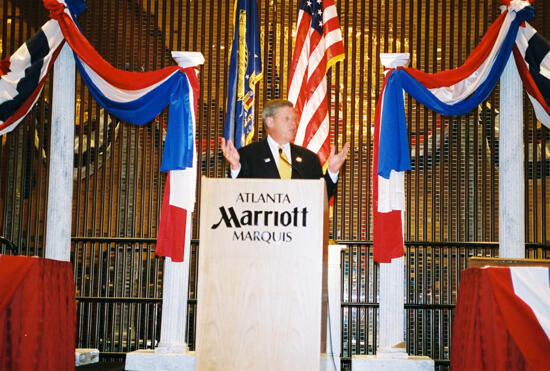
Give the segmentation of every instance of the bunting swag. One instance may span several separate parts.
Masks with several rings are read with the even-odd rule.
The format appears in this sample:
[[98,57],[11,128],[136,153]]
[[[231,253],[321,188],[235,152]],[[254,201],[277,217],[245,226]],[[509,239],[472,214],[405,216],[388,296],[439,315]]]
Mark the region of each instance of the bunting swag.
[[141,125],[154,119],[166,106],[170,105],[169,119],[165,146],[161,166],[162,171],[184,169],[192,166],[192,153],[194,142],[191,128],[189,110],[185,109],[188,96],[186,78],[182,68],[174,66],[151,72],[132,72],[116,69],[101,57],[82,34],[62,0],[44,0],[44,5],[50,12],[50,17],[57,20],[65,38],[75,54],[76,64],[87,86],[94,97],[106,110],[121,119],[130,123]]
[[[194,210],[196,195],[196,177],[197,171],[196,167],[197,155],[195,147],[193,150],[193,167],[182,170],[176,170],[170,171],[167,177],[160,218],[155,254],[157,255],[170,257],[173,262],[180,262],[184,261],[184,255],[185,251],[189,251],[191,238],[191,218],[186,218]],[[194,138],[196,127],[196,116],[199,88],[198,80],[195,73],[188,73],[188,84],[189,98],[187,107],[191,118],[192,128],[192,133]]]
[[537,118],[540,122],[550,129],[550,43],[546,40],[532,27],[528,23],[525,26],[520,28],[514,49],[514,56],[516,64],[524,86],[532,104]]
[[10,57],[3,60],[0,66],[0,135],[10,132],[18,125],[32,108],[39,97],[49,71],[50,71],[63,44],[63,36],[55,20],[51,20],[43,25],[41,29],[24,44]]
[[86,8],[82,0],[44,0],[44,5],[50,12],[51,20],[11,57],[0,64],[0,134],[12,131],[30,110],[36,101],[46,77],[62,47],[63,42],[67,41],[74,53],[75,61],[83,80],[98,103],[110,113],[127,122],[142,125],[154,119],[166,106],[170,105],[168,127],[161,166],[161,171],[168,171],[165,201],[161,213],[157,251],[159,255],[170,256],[175,261],[182,261],[184,249],[190,242],[190,226],[185,215],[194,210],[196,181],[195,114],[199,86],[196,67],[205,61],[201,53],[172,52],[179,65],[145,73],[129,72],[116,69],[101,57],[82,34],[74,19]]
[[[169,120],[161,167],[161,171],[182,170],[192,166],[194,139],[191,126],[191,116],[189,108],[189,92],[185,68],[174,66],[155,71],[142,73],[118,70],[112,66],[99,55],[80,31],[74,19],[86,7],[82,0],[44,0],[44,4],[53,19],[48,22],[10,58],[2,61],[0,68],[0,135],[12,131],[30,110],[38,98],[40,92],[65,39],[75,54],[76,65],[90,91],[99,104],[112,114],[123,120],[133,124],[142,125],[154,119],[166,106],[170,105]],[[192,69],[203,61],[202,56],[186,66],[187,69]]]
[[[373,230],[374,260],[380,263],[403,256],[403,237],[402,214],[405,209],[404,171],[411,169],[410,162],[404,106],[403,89],[420,103],[432,110],[446,116],[464,115],[474,109],[490,94],[498,80],[512,52],[520,26],[524,22],[534,18],[534,10],[527,2],[513,1],[505,12],[494,22],[479,44],[461,67],[456,69],[433,74],[428,74],[412,68],[399,68],[390,70],[386,77],[375,115],[375,129],[373,173]],[[532,77],[535,63],[529,64]],[[548,65],[546,60],[538,65]]]
[[169,172],[159,226],[156,254],[170,257],[174,261],[183,261],[184,252],[190,243],[190,224],[187,215],[194,210],[196,180],[195,117],[199,84],[197,79],[195,67],[205,61],[201,53],[188,53],[184,56],[174,56],[182,67],[174,66],[151,72],[141,73],[122,71],[111,66],[97,53],[82,34],[70,14],[57,0],[44,0],[45,7],[50,10],[50,16],[57,20],[65,38],[75,54],[75,61],[85,83],[97,102],[112,114],[125,121],[140,125],[150,121],[156,116],[169,104],[170,106],[166,138],[160,170]]

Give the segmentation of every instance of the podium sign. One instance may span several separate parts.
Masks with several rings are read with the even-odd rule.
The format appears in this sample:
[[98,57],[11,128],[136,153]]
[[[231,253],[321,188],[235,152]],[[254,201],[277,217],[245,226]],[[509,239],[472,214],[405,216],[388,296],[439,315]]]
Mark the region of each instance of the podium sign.
[[201,213],[198,284],[196,359],[196,370],[319,370],[322,333],[322,305],[327,242],[327,198],[324,180],[232,179],[211,179],[203,177],[201,192]]

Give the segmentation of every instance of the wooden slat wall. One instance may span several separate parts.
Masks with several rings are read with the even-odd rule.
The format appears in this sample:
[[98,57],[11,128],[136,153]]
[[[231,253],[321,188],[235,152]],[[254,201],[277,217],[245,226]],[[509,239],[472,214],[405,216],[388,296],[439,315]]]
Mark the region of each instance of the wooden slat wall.
[[[17,252],[26,255],[43,255],[45,216],[48,169],[47,154],[49,150],[49,106],[47,102],[51,102],[51,87],[48,82],[44,88],[41,99],[18,129],[7,135],[0,136],[0,235],[17,246]],[[10,56],[25,41],[31,37],[47,18],[47,11],[39,7],[33,11],[26,7],[20,7],[18,2],[2,1],[0,5],[0,27],[1,31],[0,52],[2,59]],[[7,252],[6,244],[1,243],[0,253]]]

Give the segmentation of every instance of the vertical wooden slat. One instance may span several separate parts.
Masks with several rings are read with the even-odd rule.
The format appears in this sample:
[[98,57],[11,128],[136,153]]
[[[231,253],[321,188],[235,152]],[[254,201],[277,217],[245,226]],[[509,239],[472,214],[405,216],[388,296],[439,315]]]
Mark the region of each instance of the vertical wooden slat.
[[[93,178],[93,188],[91,196],[91,202],[85,202],[85,205],[92,204],[90,229],[86,223],[84,225],[86,229],[81,235],[88,235],[95,236],[97,232],[96,227],[96,216],[101,207],[102,200],[98,202],[98,196],[101,197],[101,193],[99,189],[99,163],[100,133],[101,129],[99,107],[95,109],[96,119],[94,126],[91,111],[86,111],[89,113],[88,120],[89,124],[88,147],[88,160],[91,161],[92,152],[91,141],[92,136],[95,143],[94,161],[92,165],[87,168],[92,168],[93,176],[88,172],[86,184],[89,184]],[[98,274],[99,281],[97,280],[95,272],[96,268],[101,269],[101,260],[98,258],[99,267],[94,264],[90,264],[90,271],[88,275],[88,288],[84,295],[98,295],[94,293],[94,282],[101,281],[101,274]],[[88,336],[86,343],[94,343],[99,337],[99,326],[88,320],[88,326],[87,330]],[[90,314],[89,318],[97,317],[100,313],[100,306],[93,303],[88,303],[88,309]],[[89,260],[95,262],[95,256],[97,249],[97,244],[91,242],[90,247],[90,256]],[[103,4],[99,4],[98,11],[100,15],[103,10]],[[82,89],[84,84],[81,83],[81,99],[84,94]],[[88,258],[83,259],[83,265],[87,265]],[[80,120],[81,128],[85,120]],[[95,27],[95,21],[92,30],[92,35]],[[88,198],[88,192],[86,192],[86,201]],[[108,130],[103,127],[104,133]],[[80,111],[82,112],[81,106]]]
[[[434,206],[433,212],[438,214],[437,220],[439,229],[434,228],[435,230],[433,238],[440,241],[444,240],[446,226],[444,212],[445,203],[446,181],[445,183],[446,151],[445,140],[450,131],[446,130],[447,119],[443,116],[438,116],[439,120],[439,125],[434,132],[436,139],[434,140],[434,144],[439,146],[439,162],[438,166],[439,172],[437,175],[438,181],[438,203]],[[447,2],[442,2],[441,7],[441,46],[438,50],[438,54],[440,61],[438,64],[442,71],[448,68],[446,55],[444,45],[446,45],[448,34],[447,29],[449,20],[448,15]],[[437,136],[439,136],[439,142],[437,142]]]
[[[210,125],[201,125],[206,129],[204,133],[204,137],[200,138],[198,148],[201,149],[200,153],[202,154],[205,167],[205,174],[210,177],[215,176],[214,170],[210,168],[210,155],[213,154],[211,147],[210,140],[208,140],[214,136],[211,135],[212,129]],[[205,113],[206,115],[204,122],[212,123],[216,123],[216,111],[212,109],[215,107],[213,96],[213,84],[207,84],[206,89],[206,105],[207,109]],[[214,22],[208,22],[208,33],[209,37],[205,56],[207,60],[213,60],[213,55],[215,54],[214,45]],[[206,81],[212,81],[213,71],[213,63],[206,64],[201,72],[206,73]],[[213,21],[214,10],[215,10],[213,6],[206,6],[206,8],[209,13],[209,19]]]
[[[23,228],[29,229],[31,221],[31,215],[33,196],[34,170],[35,164],[34,159],[37,148],[35,148],[36,142],[35,142],[37,133],[36,130],[34,111],[31,111],[27,117],[29,137],[26,146],[26,151],[27,157],[25,163],[25,179],[23,196],[25,201],[22,203]],[[23,15],[19,10],[20,28],[20,40],[24,40],[29,38],[32,36],[31,29],[31,22],[24,22]],[[32,246],[31,239],[32,235],[30,233],[25,236],[25,245]]]
[[[428,217],[427,213],[428,207],[428,193],[425,191],[428,190],[428,181],[430,173],[430,169],[428,165],[429,148],[429,135],[428,135],[430,111],[423,107],[423,123],[421,129],[421,134],[417,132],[417,151],[420,151],[420,145],[419,141],[421,138],[422,144],[422,172],[420,175],[420,168],[418,165],[418,173],[422,180],[422,195],[417,195],[422,198],[421,212],[417,213],[422,221],[426,220]],[[430,51],[431,38],[427,37],[423,38],[424,48],[424,70],[434,73],[435,66],[431,63],[430,59],[431,49]],[[433,6],[431,6],[431,2],[428,0],[425,3],[425,9],[424,9],[426,21],[422,22],[424,25],[424,31],[422,35],[430,35],[431,31],[430,27],[434,22],[432,15]],[[421,230],[419,227],[419,239],[428,240],[428,223],[422,222]]]
[[[436,231],[436,226],[440,224],[439,217],[437,214],[437,204],[439,200],[437,186],[437,169],[440,165],[440,160],[442,147],[439,147],[440,153],[437,152],[438,145],[437,140],[438,128],[437,124],[441,117],[434,112],[431,112],[431,123],[429,141],[431,164],[429,169],[430,179],[430,194],[429,217],[432,223],[426,223],[429,229],[429,233],[425,237],[426,240],[437,240]],[[439,11],[440,3],[436,2],[433,8],[433,14],[432,49],[431,47],[432,58],[431,62],[435,71],[440,71],[439,50],[441,50],[439,41],[440,39],[441,22],[445,17],[443,12],[440,17]]]
[[[2,42],[0,50],[0,55],[2,59],[5,59],[8,55],[7,51],[8,51],[5,38],[6,38],[7,34],[8,14],[8,7],[9,3],[5,1],[2,2],[2,6],[0,9],[0,18],[2,21]],[[1,152],[3,145],[2,147],[1,145],[0,150]]]
[[[348,123],[351,128],[350,133],[350,145],[355,148],[359,139],[357,134],[359,133],[357,120],[355,116],[356,82],[357,75],[349,63],[349,67],[345,69],[345,75],[344,82],[347,86],[345,90],[345,98],[343,104],[343,120]],[[345,18],[343,23],[344,31],[342,37],[347,40],[349,40],[347,50],[347,56],[354,62],[358,57],[356,52],[357,42],[356,32],[352,31],[356,29],[357,15],[356,2],[348,2],[346,12],[350,16]],[[360,222],[358,213],[350,210],[348,219],[350,226],[349,236],[355,240],[359,237],[358,229]],[[352,174],[359,174],[359,168],[354,156],[353,160],[347,163],[347,167]],[[350,203],[356,202],[356,198],[358,193],[356,188],[347,195]],[[358,298],[362,294],[358,291]]]
[[[360,118],[365,126],[367,122],[366,135],[357,152],[362,153],[366,161],[365,168],[360,179],[361,185],[361,189],[364,189],[364,204],[371,205],[371,195],[372,163],[371,150],[361,151],[364,149],[370,149],[370,144],[372,141],[372,132],[371,127],[372,107],[373,97],[371,93],[372,79],[372,50],[370,47],[370,42],[367,38],[372,28],[372,19],[365,20],[368,14],[367,9],[363,8],[361,15],[361,53],[362,57],[360,67],[362,71],[367,71],[367,78],[362,80],[365,82],[361,85],[361,102],[366,102],[366,107],[361,103]],[[365,240],[370,239],[371,213],[369,208],[364,213],[363,230],[360,238]],[[353,146],[353,156],[358,156]],[[368,6],[368,13],[373,8]],[[368,5],[363,4],[364,8]]]
[[[141,157],[139,180],[140,178],[140,184],[138,190],[142,190],[139,200],[139,208],[135,208],[138,213],[139,217],[136,224],[137,230],[136,236],[143,237],[151,233],[145,229],[150,225],[145,217],[151,207],[146,203],[152,188],[147,186],[151,167],[149,166],[147,149],[150,142],[151,137],[155,130],[153,121],[151,124],[148,133],[145,129],[140,130],[140,140],[142,144],[138,147]],[[140,297],[148,297],[146,291],[148,287],[148,281],[143,279],[143,272],[149,272],[149,262],[144,260],[147,250],[148,244],[139,244],[136,256],[136,261],[137,267],[134,280],[137,280],[136,290],[131,294]],[[135,341],[136,349],[140,343],[146,344],[148,339],[147,332],[147,321],[143,321],[142,318],[147,318],[149,305],[136,305],[135,312]],[[143,27],[142,22],[143,17],[142,13],[143,5],[143,0],[139,0],[136,4],[136,12],[138,15],[136,21],[136,26],[140,28]],[[138,65],[142,65],[143,55],[139,36],[136,41],[137,47],[137,57]]]
[[[229,27],[227,20],[223,22],[225,14],[229,14],[229,8],[224,8],[219,5],[215,18],[219,20],[216,24],[216,33],[218,36],[218,42],[220,46],[216,50],[215,62],[217,67],[214,74],[215,81],[226,81],[226,79],[221,80],[223,73],[223,69],[219,67],[225,65],[228,46],[230,41],[229,32],[226,32]],[[214,140],[213,157],[214,155],[214,166],[217,171],[216,176],[221,177],[225,176],[222,157],[220,156],[221,150],[219,147],[219,137],[223,136],[223,126],[225,122],[225,117],[222,115],[221,118],[218,112],[224,112],[225,105],[226,89],[227,83],[224,83],[222,89],[217,89],[216,96],[215,116],[217,122]],[[255,132],[261,124],[257,110],[255,110],[254,121],[256,123]],[[255,92],[256,96],[255,99],[258,99],[259,88],[257,86]],[[266,68],[262,64],[262,69]],[[221,30],[223,25],[224,31]],[[221,11],[225,9],[225,13]]]
[[[275,98],[283,98],[286,94],[286,84],[283,88],[284,77],[287,72],[284,68],[284,51],[285,49],[284,42],[279,42],[276,48],[273,49],[276,51],[276,58],[278,70],[277,78],[276,83],[276,91]],[[285,5],[285,0],[280,0],[276,6],[277,11],[275,14],[275,20],[277,35],[276,39],[279,41],[284,41],[284,29],[286,18],[286,13],[288,10]]]
[[[110,312],[110,334],[111,342],[106,350],[109,351],[116,351],[115,343],[122,344],[122,333],[117,326],[120,318],[121,308],[120,303],[112,303]],[[116,190],[115,203],[112,212],[117,216],[113,223],[113,231],[115,236],[124,236],[120,230],[120,221],[124,216],[120,215],[120,206],[123,201],[122,196],[122,188],[127,189],[124,178],[118,178]],[[122,296],[121,290],[122,286],[122,282],[119,270],[122,258],[117,245],[113,245],[113,249],[114,257],[113,261],[114,265],[113,272],[113,296]],[[115,173],[122,177],[121,171],[127,149],[122,147],[127,147],[127,127],[121,126],[121,144],[118,148],[118,160],[116,163],[116,172],[113,172],[113,179]],[[114,64],[119,68],[124,69],[125,46],[122,47],[123,53],[115,53]],[[115,32],[114,45],[116,49],[126,30],[125,22],[122,22],[121,34]],[[124,19],[123,14],[123,9],[115,4],[115,19]]]
[[[420,221],[420,204],[422,200],[419,196],[420,192],[420,174],[419,170],[420,166],[420,126],[423,108],[420,110],[417,103],[415,112],[416,116],[414,120],[410,125],[414,134],[415,142],[415,167],[411,172],[411,176],[414,176],[414,192],[410,197],[414,200],[413,207],[414,226],[413,235],[408,237],[411,238],[418,239],[420,233],[419,229]],[[414,44],[419,51],[422,50],[422,26],[416,26],[416,37]],[[422,4],[418,3],[416,9],[416,25],[423,25],[422,16]],[[423,59],[417,56],[416,59],[416,65],[411,63],[413,67],[425,70]],[[411,58],[415,59],[413,54]]]
[[[122,147],[120,144],[123,138],[124,128],[121,123],[120,132],[119,145],[112,149],[112,155],[113,159],[110,163],[109,172],[109,190],[111,190],[111,199],[108,203],[107,215],[108,215],[107,231],[108,235],[118,236],[116,232],[117,224],[112,216],[115,212],[118,199],[118,194],[120,187],[117,179],[117,185],[115,188],[115,174],[118,174],[118,168],[116,159],[120,162]],[[118,295],[115,291],[117,280],[115,275],[118,259],[118,255],[114,244],[106,244],[106,264],[107,269],[105,275],[106,276],[105,283],[106,290],[104,295],[107,297]],[[115,319],[114,315],[115,311],[115,304],[109,303],[105,303],[103,313],[105,324],[102,335],[105,342],[102,351],[113,351],[112,344],[115,334]],[[107,13],[118,22],[119,9],[116,3],[109,2],[106,8]],[[117,32],[113,32],[113,35],[109,41],[109,50],[116,50],[119,38]],[[115,67],[119,67],[118,62],[118,52],[112,57],[111,62]],[[114,136],[114,127],[111,132]]]
[[[348,136],[345,125],[335,122],[336,127],[335,138],[342,138],[341,144],[350,141],[351,155],[348,155],[353,161],[358,160],[358,172],[359,176],[355,185],[351,190],[356,195],[358,204],[364,204],[366,195],[369,190],[367,185],[370,178],[368,174],[369,164],[368,157],[368,153],[363,153],[362,149],[367,147],[365,142],[368,138],[370,131],[370,124],[364,117],[364,106],[365,102],[369,105],[370,97],[365,99],[365,80],[361,74],[354,84],[358,90],[355,94],[358,98],[358,104],[354,101],[354,108],[357,104],[357,113],[354,117],[358,128],[358,137],[354,141],[352,136]],[[353,50],[359,50],[353,60],[359,59],[359,71],[365,71],[365,25],[366,11],[364,3],[356,3],[356,11],[359,15],[359,20],[356,19],[354,29],[356,44]],[[357,230],[355,235],[357,239],[364,239],[366,234],[367,218],[368,213],[360,209],[357,213]],[[369,257],[369,248],[365,246],[365,255]],[[368,278],[368,259],[366,259],[367,272],[366,273]],[[335,230],[332,235],[337,236],[338,232]],[[352,185],[347,177],[348,183],[348,187]],[[362,160],[367,154],[367,161]],[[369,291],[368,289],[365,296],[368,297]],[[343,133],[340,136],[338,132],[339,130]],[[341,149],[337,146],[337,150]]]

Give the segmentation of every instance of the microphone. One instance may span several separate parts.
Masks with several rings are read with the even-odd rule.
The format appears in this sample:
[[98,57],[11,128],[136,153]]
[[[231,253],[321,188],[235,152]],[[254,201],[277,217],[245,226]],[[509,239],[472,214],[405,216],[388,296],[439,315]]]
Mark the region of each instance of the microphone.
[[300,178],[303,178],[303,174],[301,172],[298,168],[294,166],[294,164],[288,161],[286,157],[287,156],[281,156],[282,152],[283,152],[282,148],[279,148],[279,159],[282,160],[289,165],[290,165],[293,170],[298,174]]

